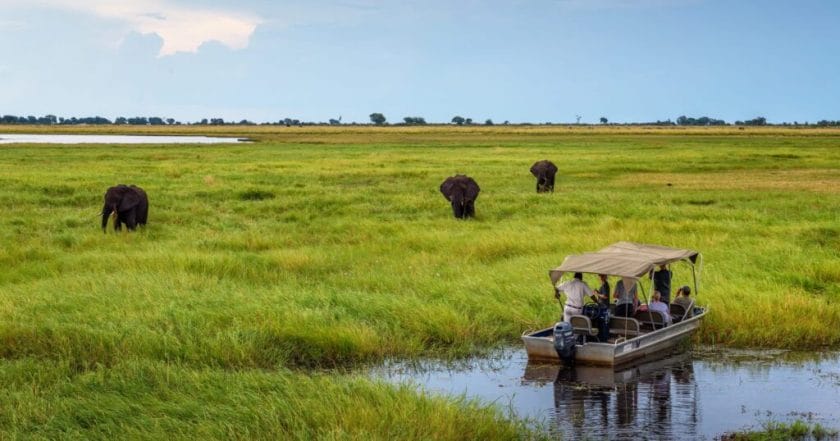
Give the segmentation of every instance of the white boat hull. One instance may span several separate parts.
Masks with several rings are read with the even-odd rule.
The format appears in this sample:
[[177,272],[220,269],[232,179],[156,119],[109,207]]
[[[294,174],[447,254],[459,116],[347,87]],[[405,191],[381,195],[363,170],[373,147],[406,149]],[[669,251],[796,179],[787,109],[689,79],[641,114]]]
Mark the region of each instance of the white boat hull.
[[[681,349],[683,344],[699,327],[706,313],[705,309],[693,317],[657,330],[653,331],[616,343],[587,342],[576,346],[575,363],[609,366],[616,366],[643,359],[649,360],[667,356]],[[525,345],[529,360],[555,362],[561,361],[554,347],[553,328],[547,328],[534,332],[527,332],[522,335],[522,339]]]

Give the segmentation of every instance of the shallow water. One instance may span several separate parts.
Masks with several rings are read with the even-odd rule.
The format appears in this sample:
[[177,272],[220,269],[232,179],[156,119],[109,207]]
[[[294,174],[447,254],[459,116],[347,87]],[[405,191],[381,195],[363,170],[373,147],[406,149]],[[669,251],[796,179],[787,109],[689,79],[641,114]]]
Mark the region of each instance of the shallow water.
[[0,134],[0,144],[23,143],[68,144],[203,144],[236,143],[245,141],[237,138],[221,137],[193,136],[169,136],[147,135],[86,135],[30,134]]
[[513,349],[495,353],[489,357],[454,363],[427,362],[413,363],[390,363],[374,370],[373,375],[391,382],[412,382],[429,391],[477,398],[486,403],[493,403],[518,416],[528,418],[567,439],[711,439],[724,433],[747,428],[760,428],[761,422],[805,420],[836,429],[840,427],[840,354],[798,354],[780,351],[722,351],[700,348],[690,353],[617,371],[610,368],[581,367],[561,368],[556,365],[529,364],[524,350]]

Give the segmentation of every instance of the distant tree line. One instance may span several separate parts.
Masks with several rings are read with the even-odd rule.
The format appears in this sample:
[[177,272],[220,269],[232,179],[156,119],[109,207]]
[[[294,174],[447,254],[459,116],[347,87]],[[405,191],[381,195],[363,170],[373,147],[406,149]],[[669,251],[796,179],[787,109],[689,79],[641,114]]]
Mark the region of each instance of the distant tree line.
[[835,127],[840,126],[840,120],[833,120],[835,121],[829,120],[821,120],[816,123],[817,126],[826,127],[830,127],[828,126]]
[[[227,121],[222,118],[204,118],[198,121],[183,123],[172,118],[152,117],[117,117],[112,121],[101,116],[64,118],[49,114],[40,117],[8,115],[0,116],[0,124],[61,125],[131,125],[153,126],[172,125],[257,125],[257,123],[244,119],[237,121]],[[600,124],[638,126],[644,125],[663,126],[719,126],[730,125],[726,121],[705,116],[693,117],[682,115],[674,121],[668,119],[663,121],[618,123],[611,122],[605,117],[599,117]],[[768,123],[765,117],[760,116],[752,119],[733,122],[738,126],[764,126],[768,125],[789,126],[805,126],[836,127],[840,126],[840,120],[821,120],[814,124],[794,122]],[[349,124],[350,125],[360,125],[356,122],[342,123],[342,117],[331,119],[326,122],[314,122],[291,118],[282,118],[277,121],[260,123],[262,125],[308,126]],[[392,125],[430,125],[423,116],[406,116],[400,121]],[[450,123],[458,126],[482,124],[470,118],[457,115],[451,118]],[[384,114],[376,112],[369,115],[370,123],[376,125],[389,125]],[[492,119],[487,118],[483,124],[489,126],[495,125]],[[565,123],[545,122],[544,125],[561,124]],[[528,122],[520,122],[519,125],[535,125]],[[507,125],[511,123],[507,120],[500,124]]]
[[686,126],[713,126],[726,125],[726,122],[724,120],[716,119],[704,116],[697,118],[687,117],[684,115],[677,118],[676,123],[677,125]]

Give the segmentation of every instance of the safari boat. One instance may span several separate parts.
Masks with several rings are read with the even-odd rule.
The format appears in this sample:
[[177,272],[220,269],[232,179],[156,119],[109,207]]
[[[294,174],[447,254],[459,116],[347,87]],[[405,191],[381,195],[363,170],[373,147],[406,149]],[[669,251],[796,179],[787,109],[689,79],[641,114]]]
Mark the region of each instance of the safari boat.
[[[669,325],[662,313],[655,311],[637,311],[634,317],[608,317],[609,334],[605,342],[598,339],[599,329],[593,325],[592,317],[585,315],[575,315],[570,318],[571,323],[559,322],[554,326],[534,331],[527,331],[521,335],[530,360],[609,366],[615,367],[643,359],[648,360],[665,357],[684,349],[688,339],[699,327],[708,309],[692,304],[687,309],[672,303],[670,313],[673,322]],[[696,298],[702,259],[698,251],[627,242],[618,242],[596,252],[568,256],[560,266],[548,272],[554,286],[567,274],[577,273],[604,274],[621,278],[628,290],[636,283],[641,297],[644,292],[644,282],[648,281],[651,298],[653,291],[652,271],[660,265],[680,263],[690,269],[694,286],[692,297]]]

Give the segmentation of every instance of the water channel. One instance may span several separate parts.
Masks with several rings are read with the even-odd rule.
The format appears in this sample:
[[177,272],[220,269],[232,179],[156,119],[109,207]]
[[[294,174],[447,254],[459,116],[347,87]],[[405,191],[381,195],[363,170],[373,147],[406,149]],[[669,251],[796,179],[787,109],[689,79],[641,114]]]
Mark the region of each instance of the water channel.
[[0,144],[24,143],[29,144],[35,143],[40,144],[209,144],[246,142],[242,139],[225,137],[191,136],[134,135],[87,135],[65,134],[0,134]]
[[524,349],[509,349],[492,354],[488,357],[452,363],[431,362],[407,363],[389,363],[373,372],[374,376],[392,382],[410,382],[427,391],[476,398],[485,403],[494,403],[517,417],[526,418],[564,439],[651,439],[710,440],[725,433],[743,429],[760,429],[763,421],[789,422],[801,420],[836,429],[840,428],[840,353],[821,353],[801,354],[782,351],[745,351],[696,348],[690,352],[658,361],[617,370],[593,367],[562,368],[557,365],[529,364]]

